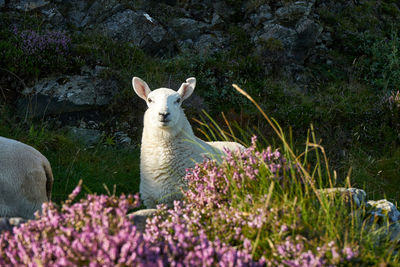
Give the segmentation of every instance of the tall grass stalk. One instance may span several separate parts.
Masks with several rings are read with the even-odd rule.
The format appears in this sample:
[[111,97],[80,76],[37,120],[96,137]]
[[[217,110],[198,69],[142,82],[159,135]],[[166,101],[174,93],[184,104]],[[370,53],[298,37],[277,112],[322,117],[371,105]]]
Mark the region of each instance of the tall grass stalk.
[[280,139],[282,142],[285,149],[290,155],[297,165],[301,170],[303,175],[302,178],[304,177],[306,182],[310,185],[315,194],[326,213],[326,215],[329,215],[327,204],[327,202],[322,199],[316,187],[312,178],[308,172],[303,166],[296,156],[293,151],[290,147],[283,135],[281,129],[279,131],[276,125],[262,109],[258,104],[250,95],[235,84],[231,85],[240,93],[250,100],[257,108]]

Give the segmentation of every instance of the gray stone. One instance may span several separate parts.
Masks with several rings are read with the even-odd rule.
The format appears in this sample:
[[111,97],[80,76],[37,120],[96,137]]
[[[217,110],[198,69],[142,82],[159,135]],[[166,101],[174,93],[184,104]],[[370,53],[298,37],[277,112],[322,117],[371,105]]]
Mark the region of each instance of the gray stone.
[[92,26],[94,32],[102,34],[112,39],[124,42],[129,42],[133,45],[137,46],[153,54],[158,54],[167,51],[172,51],[174,47],[174,43],[169,36],[168,32],[153,18],[145,12],[141,11],[135,11],[129,9],[116,13],[115,14],[107,18],[102,22]]
[[86,13],[88,14],[85,17],[82,21],[82,26],[85,26],[89,24],[96,24],[100,23],[105,20],[109,17],[118,12],[124,11],[123,10],[123,5],[120,4],[120,1],[116,0],[98,0],[93,2],[93,3],[88,9]]
[[0,234],[4,231],[9,231],[13,228],[12,227],[9,223],[9,222],[8,218],[2,217],[0,217]]
[[109,104],[114,96],[118,91],[118,83],[113,80],[103,79],[99,77],[99,71],[94,71],[92,74],[65,76],[54,78],[46,78],[41,80],[32,87],[26,89],[21,93],[26,96],[18,101],[18,106],[20,111],[27,112],[30,117],[42,117],[46,115],[58,114],[88,110]]
[[153,217],[156,214],[157,210],[158,209],[142,209],[144,210],[139,210],[128,215],[128,217],[132,220],[138,231],[143,232],[144,232],[146,224],[146,220],[149,218]]
[[310,49],[314,47],[323,29],[323,27],[317,23],[312,20],[308,19],[302,19],[297,23],[295,28],[297,35],[293,50],[293,55],[295,59],[298,64],[302,64],[309,53]]
[[52,4],[41,9],[40,11],[43,16],[40,17],[43,19],[43,25],[40,27],[44,30],[52,31],[58,31],[69,32],[70,30],[70,24],[74,24],[72,22],[68,20],[69,18],[67,17],[68,11],[64,9],[62,5],[58,5]]
[[40,12],[43,14],[48,18],[46,19],[50,21],[53,23],[61,23],[64,19],[61,13],[57,8],[53,7],[48,9],[44,9]]
[[177,34],[179,39],[190,39],[194,40],[198,39],[202,32],[210,26],[210,25],[207,24],[203,22],[197,21],[193,19],[187,18],[176,18],[178,19],[173,19],[170,24],[170,26]]
[[4,231],[10,231],[14,228],[12,227],[18,226],[23,223],[26,223],[27,221],[28,220],[18,217],[10,217],[12,218],[4,217],[0,217],[0,234]]
[[211,25],[214,26],[222,24],[223,22],[222,18],[216,13],[214,13],[212,18],[211,21]]
[[5,5],[5,0],[0,0],[0,8],[3,8]]
[[126,10],[116,14],[106,19],[99,27],[104,34],[109,37],[122,41],[129,41],[136,45],[140,46],[141,40],[147,32],[154,28],[153,21],[146,17],[144,12],[135,12],[131,10]]
[[9,218],[9,224],[12,226],[17,226],[23,223],[27,222],[27,220],[23,218],[19,217],[11,217],[13,218]]
[[198,52],[203,55],[218,51],[219,50],[224,48],[224,43],[226,43],[225,39],[222,36],[222,35],[217,32],[214,33],[216,34],[204,34],[199,37],[198,40],[194,43],[193,48]]
[[127,135],[129,134],[119,131],[114,134],[115,140],[117,145],[123,147],[127,147],[131,146],[132,142],[132,139]]
[[266,41],[271,38],[275,39],[280,40],[286,49],[290,49],[294,44],[295,39],[297,34],[295,30],[283,26],[278,24],[268,24],[263,27],[263,32],[258,38]]
[[226,20],[235,15],[235,13],[236,13],[234,8],[226,4],[226,2],[222,1],[215,1],[213,4],[213,8],[218,15],[223,19]]
[[249,17],[251,24],[255,27],[256,27],[267,21],[271,20],[273,17],[270,6],[267,4],[266,4],[259,6],[257,9],[257,13],[251,14]]
[[363,231],[368,232],[370,236],[375,242],[377,245],[381,242],[387,242],[387,240],[389,240],[396,243],[400,242],[400,224],[398,221],[389,223],[380,221],[378,220],[370,219],[368,220],[360,223],[364,227]]
[[369,214],[373,215],[374,217],[383,218],[388,218],[390,222],[396,222],[400,220],[400,212],[399,212],[394,204],[384,199],[376,201],[372,200],[367,201],[367,207],[369,210]]
[[87,11],[89,3],[87,1],[75,0],[71,0],[64,4],[66,5],[65,6],[66,11],[65,13],[63,12],[66,17],[67,21],[69,22],[76,27],[82,27],[86,25],[87,21]]
[[14,9],[21,11],[28,12],[36,9],[41,8],[49,4],[50,3],[49,1],[39,0],[12,0],[14,1],[10,1],[10,2],[8,5],[9,8]]
[[93,25],[96,25],[102,22],[116,13],[122,11],[123,7],[118,0],[100,0],[92,1],[72,0],[68,0],[70,1],[65,1],[61,4],[57,6],[63,10],[63,14],[66,20],[67,21],[76,27],[81,28],[89,27]]
[[331,188],[319,189],[318,192],[328,197],[334,197],[332,198],[338,197],[342,198],[345,203],[349,205],[353,203],[358,207],[365,203],[366,197],[366,193],[363,189],[351,188],[338,187],[334,188]]
[[396,222],[392,224],[389,226],[390,237],[390,240],[393,242],[399,242],[400,240],[400,223],[398,222]]
[[287,23],[291,24],[291,23],[295,22],[301,18],[307,13],[308,9],[308,4],[302,1],[298,1],[296,2],[280,8],[276,10],[275,14],[282,23]]
[[76,127],[70,127],[69,129],[69,133],[72,137],[80,142],[85,145],[89,146],[98,144],[103,136],[103,134],[101,131],[93,129],[80,128]]

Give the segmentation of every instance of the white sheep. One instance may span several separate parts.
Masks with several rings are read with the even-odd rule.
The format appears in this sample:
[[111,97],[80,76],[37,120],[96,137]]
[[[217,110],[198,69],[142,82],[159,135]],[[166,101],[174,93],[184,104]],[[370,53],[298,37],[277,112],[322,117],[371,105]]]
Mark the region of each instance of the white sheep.
[[141,178],[140,185],[140,194],[146,208],[153,208],[159,203],[165,203],[171,205],[173,201],[182,197],[181,190],[185,185],[183,178],[185,175],[185,170],[194,166],[196,162],[202,162],[204,155],[215,156],[220,157],[224,152],[224,147],[231,150],[244,149],[243,145],[233,142],[206,142],[196,137],[181,107],[182,102],[191,95],[195,87],[196,82],[195,78],[189,78],[181,86],[178,91],[166,88],[161,88],[151,91],[148,85],[141,78],[134,77],[132,81],[133,87],[137,95],[146,101],[148,108],[144,115],[144,124],[141,148],[140,173]]
[[21,217],[29,219],[34,218],[34,212],[41,209],[42,202],[50,201],[53,182],[53,176],[50,164],[46,158],[38,151],[32,147],[12,139],[0,137],[0,217]]

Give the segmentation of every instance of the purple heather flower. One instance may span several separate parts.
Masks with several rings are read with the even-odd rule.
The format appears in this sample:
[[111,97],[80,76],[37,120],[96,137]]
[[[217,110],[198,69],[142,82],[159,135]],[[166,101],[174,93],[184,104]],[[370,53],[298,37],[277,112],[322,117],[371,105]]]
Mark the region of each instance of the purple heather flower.
[[[274,151],[270,147],[262,151],[256,151],[256,138],[252,138],[252,146],[244,151],[234,152],[228,151],[224,160],[218,165],[216,161],[206,160],[187,171],[188,190],[184,193],[185,197],[183,201],[175,201],[172,209],[160,204],[156,215],[148,219],[144,233],[138,232],[128,213],[139,206],[139,195],[103,196],[89,195],[84,199],[73,202],[81,190],[80,185],[75,189],[59,210],[52,202],[43,204],[41,214],[37,214],[37,219],[14,228],[12,232],[0,233],[0,266],[237,266],[326,266],[332,262],[342,262],[353,259],[358,252],[347,247],[340,251],[333,241],[324,246],[312,249],[306,238],[299,236],[294,237],[288,236],[295,226],[288,226],[279,221],[278,214],[281,210],[274,207],[256,206],[257,203],[265,203],[268,192],[263,192],[258,196],[254,194],[254,188],[258,189],[259,183],[282,177],[282,169],[288,168],[288,163],[278,151]],[[278,235],[273,258],[266,260],[263,256],[253,257],[253,239],[256,234],[271,231],[266,224],[272,217],[276,222],[275,229]],[[263,254],[262,248],[256,246],[256,254]],[[235,201],[240,201],[243,206],[235,205]]]

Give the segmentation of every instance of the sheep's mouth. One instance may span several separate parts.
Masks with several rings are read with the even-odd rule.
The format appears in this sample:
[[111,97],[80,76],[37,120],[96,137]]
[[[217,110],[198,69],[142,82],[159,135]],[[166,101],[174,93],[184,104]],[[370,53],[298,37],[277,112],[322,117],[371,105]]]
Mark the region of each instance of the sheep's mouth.
[[168,119],[159,119],[159,121],[162,125],[166,125],[171,121]]

